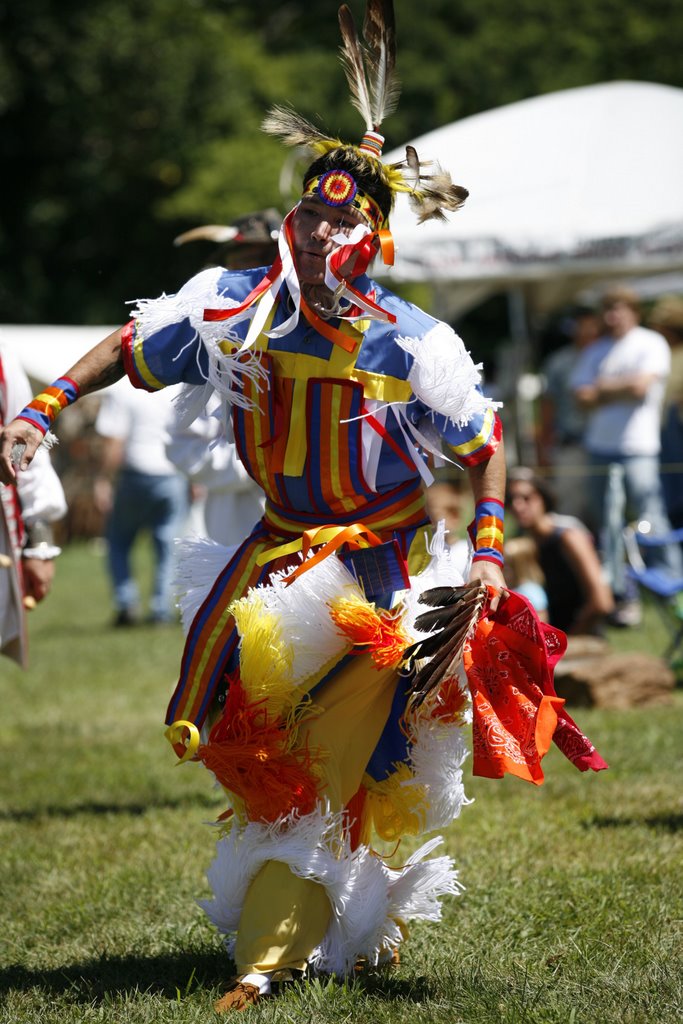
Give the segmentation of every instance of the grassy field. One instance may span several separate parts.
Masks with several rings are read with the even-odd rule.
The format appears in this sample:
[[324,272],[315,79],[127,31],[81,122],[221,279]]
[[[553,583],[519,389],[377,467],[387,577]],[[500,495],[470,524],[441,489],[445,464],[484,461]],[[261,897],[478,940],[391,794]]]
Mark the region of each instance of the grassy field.
[[[0,1021],[15,1024],[91,1022],[192,1022],[216,1020],[211,1007],[232,970],[216,935],[194,901],[206,892],[204,872],[214,852],[210,822],[223,809],[202,768],[176,765],[161,726],[181,651],[180,628],[113,630],[103,559],[93,548],[73,546],[61,558],[54,593],[31,617],[31,669],[23,674],[4,659],[0,667]],[[456,858],[467,891],[446,905],[442,924],[416,927],[397,971],[352,985],[316,982],[249,1012],[247,1018],[270,1022],[440,1022],[476,1024],[663,1024],[683,1019],[681,940],[683,853],[683,692],[670,707],[626,712],[577,711],[576,717],[612,767],[601,775],[580,775],[554,750],[546,758],[548,781],[541,789],[516,781],[469,780],[474,803],[445,837],[447,850]],[[645,628],[614,635],[620,649],[663,649],[662,627],[649,615]]]

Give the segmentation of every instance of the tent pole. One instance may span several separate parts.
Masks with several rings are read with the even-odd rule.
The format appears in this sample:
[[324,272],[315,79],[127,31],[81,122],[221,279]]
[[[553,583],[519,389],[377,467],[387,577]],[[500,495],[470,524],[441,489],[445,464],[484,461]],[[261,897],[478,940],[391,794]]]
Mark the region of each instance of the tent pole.
[[507,289],[507,304],[510,335],[513,345],[516,376],[511,389],[514,396],[511,420],[507,424],[512,427],[514,449],[510,454],[518,464],[534,465],[536,460],[533,432],[533,410],[528,407],[526,401],[520,392],[520,376],[527,371],[531,349],[526,296],[523,286],[519,285]]

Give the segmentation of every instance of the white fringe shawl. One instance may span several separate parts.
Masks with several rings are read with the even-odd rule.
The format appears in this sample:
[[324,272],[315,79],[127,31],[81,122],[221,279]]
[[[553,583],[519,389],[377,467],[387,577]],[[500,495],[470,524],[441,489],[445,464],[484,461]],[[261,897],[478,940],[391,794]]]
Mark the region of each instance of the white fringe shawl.
[[[290,649],[292,657],[291,680],[293,687],[300,685],[320,671],[325,665],[343,655],[349,646],[348,639],[339,632],[330,615],[328,602],[343,597],[363,598],[362,592],[354,578],[339,559],[333,555],[314,566],[286,587],[285,582],[292,569],[273,574],[268,584],[251,588],[246,596],[260,603],[264,611],[277,617],[280,635]],[[193,537],[178,541],[179,552],[175,576],[175,591],[184,629],[187,633],[195,616],[236,549],[226,547],[208,538]]]
[[400,348],[413,357],[413,362],[408,378],[415,396],[430,409],[447,417],[458,427],[465,426],[477,413],[482,413],[489,407],[498,408],[501,403],[493,402],[479,391],[482,364],[475,365],[459,336],[445,323],[437,322],[435,326],[421,338],[397,337],[396,341]]
[[413,778],[402,783],[407,787],[416,787],[425,791],[424,815],[422,831],[427,833],[450,825],[460,814],[463,807],[474,802],[465,795],[462,767],[469,753],[463,727],[434,718],[425,719],[414,715],[409,722],[411,749],[409,761]]
[[[222,267],[206,269],[194,276],[174,295],[163,294],[155,299],[137,299],[131,313],[144,337],[187,319],[194,330],[192,344],[199,337],[208,354],[208,371],[204,376],[212,389],[229,398],[232,403],[242,408],[251,408],[254,404],[242,393],[242,381],[246,378],[251,379],[257,387],[268,378],[257,353],[252,352],[228,354],[221,350],[220,341],[231,340],[241,347],[242,339],[231,329],[234,325],[254,316],[256,305],[250,308],[229,321],[203,321],[204,309],[232,309],[239,305],[238,301],[217,288],[224,271]],[[195,398],[187,388],[179,399],[180,413],[183,420],[189,422],[192,410],[196,414],[208,397],[201,384],[195,391]]]
[[318,883],[326,889],[333,911],[331,922],[322,943],[310,956],[310,965],[320,973],[348,974],[359,957],[365,957],[371,965],[377,964],[383,953],[403,941],[398,921],[419,919],[437,921],[441,918],[440,898],[447,894],[456,895],[462,891],[452,859],[444,856],[425,862],[426,857],[443,841],[439,838],[431,840],[412,855],[401,870],[390,869],[365,845],[353,851],[342,837],[343,817],[327,810],[300,817],[292,815],[271,825],[250,823],[241,829],[235,828],[217,843],[216,856],[207,873],[214,898],[198,901],[212,922],[224,936],[229,953],[234,950],[234,934],[237,930],[248,886],[265,862],[275,860],[285,863],[295,875]]

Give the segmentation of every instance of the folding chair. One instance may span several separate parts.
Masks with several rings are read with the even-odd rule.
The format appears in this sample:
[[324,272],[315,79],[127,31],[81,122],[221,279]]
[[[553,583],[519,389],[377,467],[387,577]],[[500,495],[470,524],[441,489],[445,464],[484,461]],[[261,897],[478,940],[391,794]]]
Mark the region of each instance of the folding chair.
[[664,535],[655,536],[637,526],[649,526],[649,524],[629,524],[624,528],[623,535],[627,559],[626,575],[634,580],[645,596],[651,598],[662,614],[662,618],[671,635],[671,640],[663,657],[671,664],[683,661],[683,651],[679,660],[678,653],[683,641],[683,576],[676,576],[668,569],[657,567],[647,567],[641,551],[683,542],[683,529],[673,530]]

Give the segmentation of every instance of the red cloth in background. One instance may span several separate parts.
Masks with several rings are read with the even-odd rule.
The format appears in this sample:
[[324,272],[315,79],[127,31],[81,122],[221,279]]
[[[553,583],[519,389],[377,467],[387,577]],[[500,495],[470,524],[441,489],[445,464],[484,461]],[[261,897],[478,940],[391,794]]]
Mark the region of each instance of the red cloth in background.
[[539,785],[545,780],[540,762],[553,742],[578,769],[598,771],[609,767],[564,709],[564,700],[557,696],[553,683],[554,667],[566,651],[567,641],[563,632],[540,621],[533,607],[525,597],[512,592],[495,613],[485,610],[464,650],[464,664],[473,704],[473,774],[490,778],[501,778],[508,773]]

